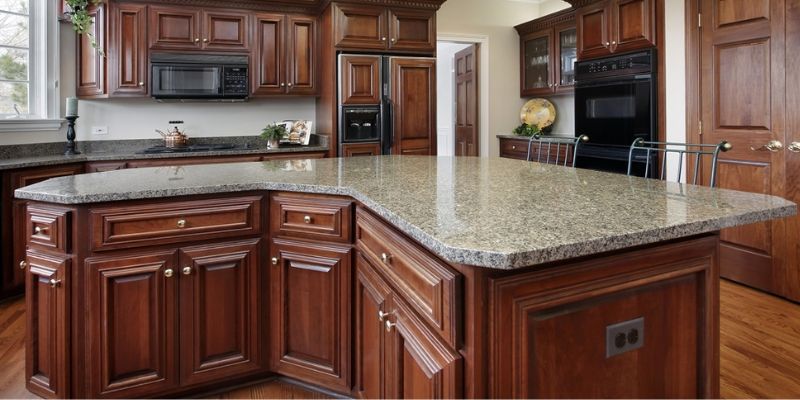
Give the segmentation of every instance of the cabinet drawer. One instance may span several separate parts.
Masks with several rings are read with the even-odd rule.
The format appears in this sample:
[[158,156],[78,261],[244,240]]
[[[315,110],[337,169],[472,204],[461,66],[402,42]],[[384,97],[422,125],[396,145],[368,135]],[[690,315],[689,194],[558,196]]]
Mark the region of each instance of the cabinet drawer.
[[303,194],[283,193],[277,193],[271,195],[271,231],[274,236],[278,236],[348,243],[352,241],[352,200],[333,197]]
[[528,141],[526,140],[504,139],[500,139],[500,156],[506,158],[520,159],[524,160],[527,156]]
[[439,334],[451,345],[456,346],[459,340],[458,324],[457,322],[459,298],[461,294],[461,276],[447,266],[424,249],[410,241],[367,211],[359,208],[356,217],[356,234],[357,248],[398,291],[411,307]]
[[55,251],[61,253],[67,253],[69,246],[67,242],[69,229],[68,211],[35,206],[28,206],[25,219],[25,236],[28,246],[44,250]]
[[103,250],[156,245],[257,234],[262,231],[261,220],[262,196],[245,197],[192,201],[166,204],[135,206],[122,209],[116,208],[105,208],[91,209],[90,214],[93,235],[92,250]]

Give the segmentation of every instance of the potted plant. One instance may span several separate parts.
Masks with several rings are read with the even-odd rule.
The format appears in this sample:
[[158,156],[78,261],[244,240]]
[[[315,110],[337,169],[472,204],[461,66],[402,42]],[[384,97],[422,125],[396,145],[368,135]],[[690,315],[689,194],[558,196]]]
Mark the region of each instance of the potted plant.
[[95,36],[92,31],[93,19],[89,12],[91,6],[104,2],[104,0],[64,0],[68,8],[65,12],[65,15],[73,25],[73,29],[80,35],[87,35],[90,39],[92,47],[98,50],[98,51],[103,56],[103,50],[99,48]]
[[514,134],[522,136],[532,137],[541,133],[541,129],[536,125],[531,125],[524,123],[523,124],[514,129]]
[[285,125],[276,123],[274,123],[269,125],[262,130],[261,137],[268,141],[268,148],[278,148],[279,144],[279,140],[286,136],[287,132]]

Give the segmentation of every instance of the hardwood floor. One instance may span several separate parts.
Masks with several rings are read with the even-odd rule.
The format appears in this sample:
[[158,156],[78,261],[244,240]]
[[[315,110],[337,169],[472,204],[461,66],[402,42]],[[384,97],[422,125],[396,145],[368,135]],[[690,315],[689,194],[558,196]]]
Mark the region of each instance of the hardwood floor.
[[[800,305],[795,304],[724,280],[721,286],[721,393],[724,398],[800,398]],[[0,387],[0,398],[38,398],[25,390],[24,383],[24,300],[0,303]],[[246,399],[253,398],[276,399],[321,399],[329,396],[283,380],[275,380],[235,389],[207,397],[214,399]]]

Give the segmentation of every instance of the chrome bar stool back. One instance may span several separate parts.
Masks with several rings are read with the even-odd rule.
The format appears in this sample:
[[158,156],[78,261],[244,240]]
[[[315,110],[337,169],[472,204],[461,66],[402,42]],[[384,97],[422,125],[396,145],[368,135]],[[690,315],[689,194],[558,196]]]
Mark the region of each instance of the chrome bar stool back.
[[[548,136],[534,135],[529,138],[526,161],[535,161],[541,163],[569,166],[569,162],[572,161],[572,166],[574,169],[580,143],[584,143],[589,141],[589,137],[585,135],[573,138],[567,137],[554,137]],[[533,149],[533,143],[537,143],[537,149]],[[562,149],[564,150],[562,156]]]
[[[723,141],[718,144],[694,144],[663,142],[649,142],[640,138],[634,141],[630,147],[628,163],[627,174],[632,175],[634,163],[645,162],[645,177],[650,176],[651,169],[656,167],[652,161],[654,153],[662,156],[660,179],[665,181],[666,177],[668,154],[678,154],[678,175],[677,182],[681,184],[684,158],[688,161],[694,156],[694,167],[691,183],[697,185],[700,178],[700,164],[704,158],[710,159],[711,165],[711,176],[710,187],[717,187],[717,167],[720,153],[729,151],[734,147],[729,142]],[[690,180],[687,172],[687,182]]]

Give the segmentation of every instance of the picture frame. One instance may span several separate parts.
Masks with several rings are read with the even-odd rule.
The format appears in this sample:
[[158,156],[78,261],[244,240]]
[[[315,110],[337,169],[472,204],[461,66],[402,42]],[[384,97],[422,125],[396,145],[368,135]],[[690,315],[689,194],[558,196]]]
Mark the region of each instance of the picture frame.
[[313,121],[305,120],[287,120],[282,122],[286,128],[287,134],[281,142],[284,143],[296,144],[305,146],[309,145],[313,126]]

